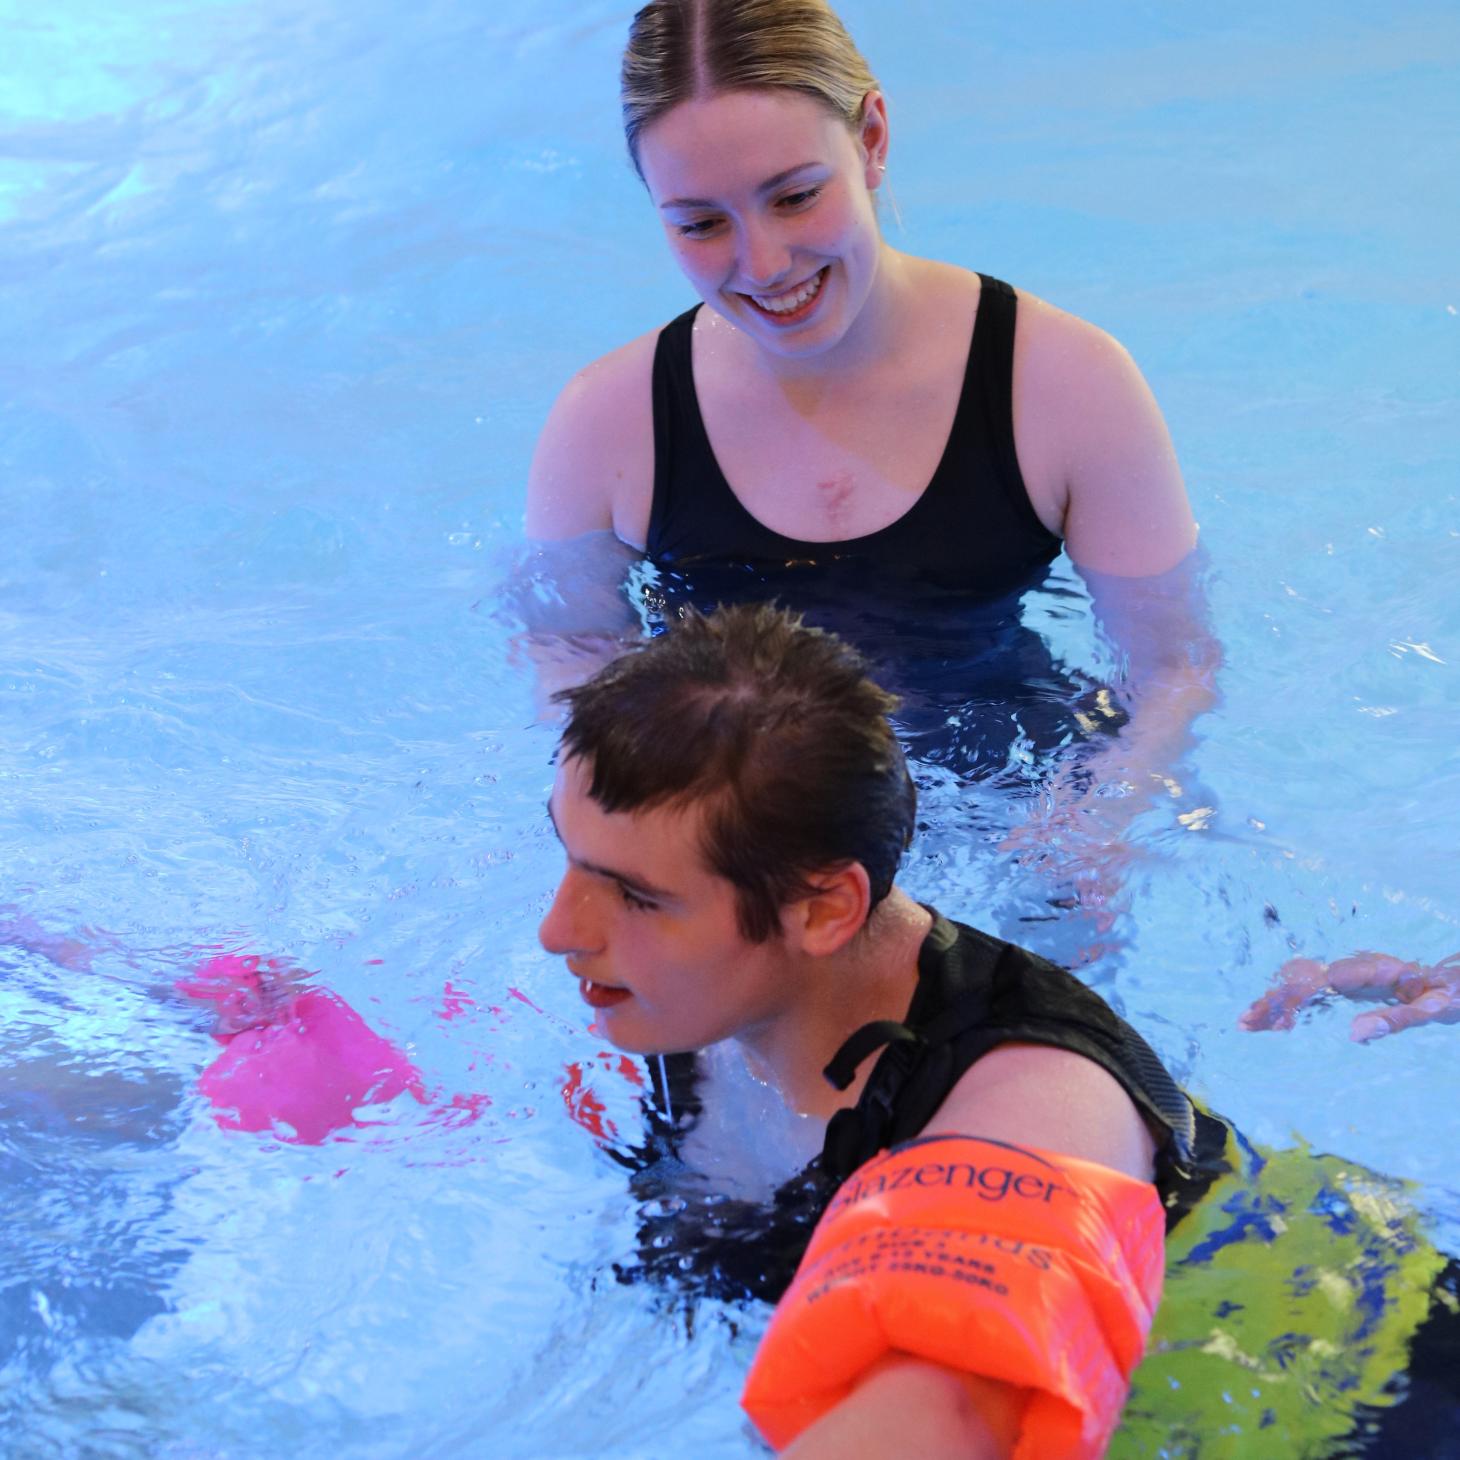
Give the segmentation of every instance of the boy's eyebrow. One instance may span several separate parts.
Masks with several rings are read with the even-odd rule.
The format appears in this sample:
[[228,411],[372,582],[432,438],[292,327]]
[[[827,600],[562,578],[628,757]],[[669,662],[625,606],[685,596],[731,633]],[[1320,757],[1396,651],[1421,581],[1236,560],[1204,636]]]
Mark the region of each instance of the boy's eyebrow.
[[[813,161],[806,161],[772,175],[757,186],[757,192],[764,194],[775,190],[797,174],[820,164]],[[660,209],[683,208],[712,208],[717,206],[712,200],[693,198],[674,198],[659,204]]]
[[[575,857],[568,852],[569,860],[574,866],[593,874],[604,877],[648,900],[672,903],[679,901],[675,894],[646,882],[640,878],[605,866]],[[553,809],[551,796],[546,803],[547,814],[556,836],[567,852]]]

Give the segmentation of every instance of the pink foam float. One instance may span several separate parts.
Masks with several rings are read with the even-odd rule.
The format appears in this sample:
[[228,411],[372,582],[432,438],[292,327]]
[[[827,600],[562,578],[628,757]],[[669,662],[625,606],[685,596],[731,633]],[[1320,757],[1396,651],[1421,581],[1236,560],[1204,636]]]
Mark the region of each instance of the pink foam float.
[[213,1119],[224,1129],[273,1132],[280,1140],[319,1145],[334,1132],[366,1124],[356,1113],[363,1107],[388,1102],[405,1093],[424,1105],[428,1099],[419,1070],[401,1048],[374,1031],[344,999],[329,990],[292,984],[288,967],[274,960],[233,953],[212,958],[175,983],[180,993],[217,1005],[222,1052],[202,1074],[198,1086],[213,1107]]

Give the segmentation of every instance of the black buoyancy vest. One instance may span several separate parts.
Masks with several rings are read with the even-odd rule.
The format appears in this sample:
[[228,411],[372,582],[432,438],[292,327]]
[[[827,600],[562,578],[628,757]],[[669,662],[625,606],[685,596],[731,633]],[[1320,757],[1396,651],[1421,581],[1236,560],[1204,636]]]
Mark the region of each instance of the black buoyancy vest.
[[635,1172],[632,1183],[642,1211],[637,1261],[616,1268],[622,1280],[659,1279],[684,1295],[777,1301],[790,1282],[815,1224],[841,1182],[880,1151],[919,1135],[969,1067],[998,1046],[1017,1041],[1066,1049],[1092,1060],[1114,1076],[1138,1107],[1158,1138],[1156,1185],[1166,1207],[1168,1230],[1227,1166],[1227,1125],[1197,1108],[1170,1076],[1151,1047],[1095,993],[1066,970],[1025,950],[929,911],[934,921],[920,951],[917,986],[904,1021],[876,1021],[855,1031],[825,1070],[832,1084],[846,1089],[863,1059],[883,1049],[857,1102],[831,1118],[821,1155],[779,1188],[769,1204],[726,1197],[705,1189],[679,1160],[678,1145],[699,1111],[693,1056],[672,1057],[655,1071],[649,1142],[633,1151],[615,1154]]
[[1098,995],[1063,968],[1021,948],[945,918],[929,909],[935,919],[920,951],[918,983],[906,1019],[864,1025],[845,1042],[824,1073],[837,1089],[847,1089],[861,1063],[878,1048],[883,1050],[856,1104],[830,1121],[820,1163],[827,1176],[839,1182],[880,1151],[919,1135],[966,1071],[992,1049],[1014,1042],[1066,1049],[1094,1061],[1117,1080],[1158,1135],[1157,1186],[1164,1193],[1190,1179],[1195,1168],[1206,1163],[1214,1139],[1226,1128],[1202,1114],[1174,1081],[1150,1045]]

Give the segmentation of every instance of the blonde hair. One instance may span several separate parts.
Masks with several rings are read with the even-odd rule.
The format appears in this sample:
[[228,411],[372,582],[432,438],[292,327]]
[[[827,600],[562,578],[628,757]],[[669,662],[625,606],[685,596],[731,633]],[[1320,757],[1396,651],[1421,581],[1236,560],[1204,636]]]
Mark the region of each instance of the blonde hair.
[[867,95],[878,88],[875,78],[837,15],[824,0],[652,0],[634,16],[621,70],[621,99],[626,140],[635,171],[642,177],[638,148],[643,130],[680,102],[720,90],[788,89],[805,94],[827,108],[855,132],[863,120]]

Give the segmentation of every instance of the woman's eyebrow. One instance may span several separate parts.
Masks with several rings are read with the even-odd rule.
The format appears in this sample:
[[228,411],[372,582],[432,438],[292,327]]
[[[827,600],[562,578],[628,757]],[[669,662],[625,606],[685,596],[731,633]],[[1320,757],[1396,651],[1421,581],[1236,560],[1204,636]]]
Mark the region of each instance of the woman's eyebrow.
[[801,172],[819,166],[816,161],[806,161],[777,173],[767,179],[759,185],[758,191],[764,193],[773,191]]
[[[797,174],[821,164],[813,161],[807,161],[776,173],[758,185],[757,192],[764,194],[773,191],[788,181]],[[659,204],[661,210],[676,208],[712,208],[718,206],[713,200],[696,198],[674,198]]]

